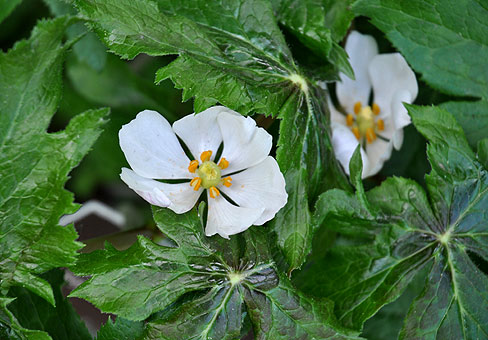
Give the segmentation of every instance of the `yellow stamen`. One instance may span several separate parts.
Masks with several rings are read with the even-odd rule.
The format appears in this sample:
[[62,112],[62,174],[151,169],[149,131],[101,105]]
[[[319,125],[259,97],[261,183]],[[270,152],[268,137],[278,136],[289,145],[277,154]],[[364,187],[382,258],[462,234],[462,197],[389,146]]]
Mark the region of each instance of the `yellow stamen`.
[[360,139],[360,135],[358,127],[354,127],[353,126],[352,131],[358,141]]
[[376,135],[373,128],[372,129],[371,127],[366,130],[366,139],[368,143],[372,143],[376,138]]
[[227,168],[229,166],[229,162],[223,157],[222,157],[218,164],[218,165],[222,170]]
[[382,119],[378,119],[376,123],[377,123],[377,127],[379,131],[383,131],[384,129],[384,121]]
[[214,186],[213,186],[208,189],[209,190],[209,194],[211,198],[215,198],[220,195],[220,193],[218,189]]
[[232,182],[232,178],[229,176],[227,177],[226,177],[222,179],[223,183],[224,186],[229,187],[232,185],[231,180]]
[[200,158],[202,162],[204,162],[209,161],[211,156],[212,156],[212,152],[213,151],[210,150],[202,152]]
[[190,165],[188,167],[189,172],[194,173],[197,169],[199,165],[199,162],[196,160],[192,160],[190,163]]
[[360,101],[359,101],[355,103],[354,106],[354,113],[357,114],[360,112],[362,105]]
[[201,180],[202,181],[200,177],[195,177],[191,180],[190,185],[194,188],[194,192],[195,191],[199,190],[201,184]]
[[378,115],[380,112],[380,107],[375,103],[374,102],[372,106],[372,110],[374,114],[374,115]]
[[354,118],[352,114],[347,114],[346,118],[346,122],[347,126],[352,126],[354,121]]

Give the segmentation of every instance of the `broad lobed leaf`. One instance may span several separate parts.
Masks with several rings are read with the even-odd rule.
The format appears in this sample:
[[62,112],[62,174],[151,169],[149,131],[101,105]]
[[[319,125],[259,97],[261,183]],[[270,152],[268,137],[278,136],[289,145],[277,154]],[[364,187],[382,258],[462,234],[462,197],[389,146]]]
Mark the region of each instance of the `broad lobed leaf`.
[[48,134],[46,130],[61,96],[61,68],[66,47],[61,44],[63,33],[72,20],[66,17],[48,21],[41,21],[34,30],[29,40],[18,42],[9,52],[0,54],[0,101],[2,105],[0,120],[0,272],[1,289],[8,291],[11,286],[18,285],[29,289],[54,305],[54,297],[49,283],[37,276],[51,268],[67,266],[73,263],[81,244],[75,241],[77,234],[72,226],[62,227],[57,224],[61,215],[74,211],[73,196],[63,188],[69,173],[87,152],[100,133],[108,110],[92,110],[75,117],[63,131]]
[[81,254],[79,263],[71,268],[81,275],[92,275],[91,279],[80,286],[70,295],[86,299],[105,312],[111,312],[131,320],[142,320],[154,313],[146,328],[144,338],[153,339],[234,339],[240,337],[248,312],[256,339],[284,339],[288,338],[307,339],[320,338],[343,339],[353,337],[354,333],[339,326],[335,321],[328,302],[311,300],[295,290],[288,279],[279,274],[268,250],[269,244],[264,231],[256,229],[248,230],[242,235],[232,237],[230,241],[216,237],[208,239],[203,236],[203,227],[195,210],[183,215],[178,215],[166,209],[156,208],[153,213],[159,228],[176,243],[177,247],[166,247],[155,244],[143,238],[126,251],[120,252],[111,247],[88,254]]
[[280,137],[278,141],[277,160],[284,175],[287,185],[286,189],[289,195],[287,205],[279,211],[273,222],[273,227],[277,234],[277,241],[285,256],[288,263],[290,273],[294,270],[301,267],[311,249],[311,243],[313,234],[312,223],[312,212],[310,208],[314,203],[319,193],[333,187],[348,188],[349,185],[333,154],[329,133],[326,127],[326,119],[328,112],[324,106],[326,102],[323,90],[315,87],[306,91],[314,91],[294,94],[297,98],[291,98],[281,112]]
[[199,111],[218,102],[244,114],[254,111],[275,116],[295,87],[288,77],[297,72],[289,51],[273,17],[271,7],[267,1],[257,0],[243,2],[237,1],[215,1],[210,4],[205,0],[179,1],[154,1],[145,0],[136,2],[127,0],[109,2],[97,0],[80,0],[76,2],[81,13],[92,21],[93,26],[110,49],[125,58],[132,58],[141,53],[152,55],[176,54],[181,55],[173,63],[159,71],[156,78],[157,82],[169,77],[174,81],[177,86],[184,89],[184,100],[195,95]]

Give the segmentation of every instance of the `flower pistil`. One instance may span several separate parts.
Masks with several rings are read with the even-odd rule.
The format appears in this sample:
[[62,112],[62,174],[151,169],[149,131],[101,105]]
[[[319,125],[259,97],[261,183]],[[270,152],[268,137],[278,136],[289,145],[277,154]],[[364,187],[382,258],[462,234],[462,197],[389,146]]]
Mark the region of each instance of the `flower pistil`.
[[356,102],[354,105],[354,115],[350,114],[347,114],[346,119],[346,124],[351,127],[351,130],[355,136],[358,141],[366,139],[367,143],[371,143],[377,139],[377,133],[384,130],[384,121],[380,118],[376,119],[380,112],[379,106],[375,103],[371,106],[362,106],[361,102]]
[[220,191],[216,188],[219,184],[223,184],[224,186],[229,187],[232,185],[232,177],[228,176],[224,178],[221,177],[221,171],[229,166],[229,162],[225,158],[221,158],[218,164],[210,160],[212,153],[211,149],[201,153],[200,158],[202,162],[201,164],[196,160],[192,160],[187,169],[192,173],[196,172],[198,176],[193,178],[190,182],[190,186],[192,186],[195,191],[199,190],[200,186],[209,190],[209,194],[211,198],[215,198],[220,195]]

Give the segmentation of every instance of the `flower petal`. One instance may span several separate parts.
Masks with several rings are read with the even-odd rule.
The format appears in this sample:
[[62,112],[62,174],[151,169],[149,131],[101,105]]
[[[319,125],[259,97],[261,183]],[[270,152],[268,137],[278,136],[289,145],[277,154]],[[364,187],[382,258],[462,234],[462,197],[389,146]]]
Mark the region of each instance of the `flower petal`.
[[173,130],[185,143],[196,160],[200,160],[201,153],[208,150],[213,150],[212,158],[213,160],[222,141],[222,136],[216,119],[219,113],[225,111],[231,111],[223,106],[215,106],[196,114],[191,114],[184,117],[177,121],[173,125]]
[[260,217],[264,210],[264,208],[247,208],[235,206],[228,202],[222,195],[212,198],[208,194],[208,214],[205,232],[206,236],[211,236],[217,233],[224,238],[229,238],[229,236],[245,231],[247,229]]
[[378,47],[376,42],[372,36],[367,35],[363,35],[353,30],[349,35],[346,42],[345,49],[349,57],[349,61],[354,72],[355,76],[355,81],[340,72],[340,77],[341,81],[336,83],[336,94],[339,102],[348,113],[352,113],[355,102],[359,101],[364,105],[368,104],[371,87],[368,71],[368,67],[371,61],[378,53]]
[[288,196],[285,189],[285,181],[277,163],[272,157],[268,156],[264,161],[235,175],[232,175],[232,185],[229,187],[222,187],[221,190],[241,207],[250,208],[265,208],[260,217],[252,224],[257,225],[261,225],[272,219],[281,208],[286,204]]
[[121,148],[128,162],[133,170],[139,175],[147,178],[164,179],[170,179],[193,178],[187,168],[190,161],[183,150],[170,125],[165,118],[155,111],[146,110],[141,112],[130,122],[122,127],[119,133],[119,139]]
[[133,171],[127,168],[122,168],[122,171],[120,175],[121,179],[133,190],[140,196],[145,200],[151,204],[162,207],[167,207],[172,203],[169,199],[157,185],[159,182],[154,180],[145,178],[138,175]]
[[363,169],[363,178],[369,177],[375,175],[380,171],[383,166],[384,162],[390,158],[392,150],[392,142],[387,142],[380,139],[376,139],[373,143],[366,145],[366,153],[368,160],[368,167]]
[[400,150],[401,147],[403,143],[404,136],[403,129],[400,129],[395,131],[391,141],[392,141],[393,145],[393,146],[396,150]]
[[192,209],[195,205],[203,189],[201,187],[198,191],[194,191],[192,187],[187,183],[174,184],[162,183],[158,181],[142,177],[130,169],[122,168],[121,179],[132,189],[143,198],[150,203],[157,206],[166,207],[179,214],[184,213]]
[[381,54],[374,57],[369,66],[369,73],[373,87],[374,97],[374,102],[380,106],[380,117],[386,117],[391,115],[394,95],[401,91],[407,91],[410,95],[409,103],[413,102],[417,95],[418,91],[417,81],[415,75],[403,57],[398,53]]
[[[331,123],[332,135],[332,143],[334,150],[335,155],[344,169],[345,173],[350,176],[349,169],[349,163],[356,148],[359,143],[358,141],[352,132],[348,127],[335,123]],[[364,179],[365,176],[365,171],[369,166],[369,161],[365,151],[361,147],[361,153],[363,165],[363,170],[362,175]]]
[[395,129],[401,129],[410,124],[411,123],[411,119],[409,115],[407,110],[403,104],[404,103],[412,103],[413,101],[412,97],[410,92],[406,91],[399,91],[393,96],[392,105],[392,115]]
[[409,103],[413,102],[410,92],[403,90],[405,91],[399,91],[394,94],[392,102],[392,119],[396,130],[393,136],[393,145],[397,150],[400,149],[403,142],[403,128],[411,123],[411,119],[403,103]]
[[245,117],[233,112],[222,112],[218,115],[217,119],[223,138],[224,146],[222,156],[229,161],[229,167],[222,171],[223,175],[248,168],[261,162],[268,156],[272,146],[272,137],[267,131],[262,128],[257,127],[255,121],[250,117]]
[[331,117],[330,115],[330,118],[331,122],[340,123],[338,124],[346,125],[346,117],[337,110],[334,106],[330,97],[329,95],[327,98],[327,102]]

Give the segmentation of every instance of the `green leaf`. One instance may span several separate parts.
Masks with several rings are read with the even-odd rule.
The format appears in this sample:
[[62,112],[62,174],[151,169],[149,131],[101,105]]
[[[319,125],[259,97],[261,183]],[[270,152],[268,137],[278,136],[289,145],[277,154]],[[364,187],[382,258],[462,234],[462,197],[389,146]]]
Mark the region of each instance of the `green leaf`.
[[[421,73],[425,81],[440,91],[457,96],[469,96],[483,99],[476,102],[448,102],[443,106],[455,116],[466,131],[466,135],[472,146],[476,144],[488,127],[488,119],[486,113],[488,106],[488,65],[484,62],[488,57],[488,26],[483,24],[488,14],[488,9],[483,0],[461,1],[439,0],[398,2],[394,0],[358,0],[352,8],[355,13],[368,16],[372,19],[372,23],[385,33],[388,38],[407,60],[417,72]],[[469,18],[469,20],[459,20],[459,18]]]
[[488,169],[488,138],[485,138],[478,143],[478,154],[477,156],[479,161]]
[[157,3],[146,0],[136,2],[128,0],[113,1],[113,6],[102,0],[77,0],[77,5],[82,15],[86,16],[110,50],[129,60],[142,52],[153,56],[176,54],[181,55],[174,62],[159,71],[156,78],[157,82],[169,77],[175,82],[176,86],[184,89],[183,99],[187,99],[195,95],[198,111],[218,102],[244,114],[254,111],[275,116],[296,86],[288,78],[297,71],[285,42],[273,18],[271,7],[267,1],[257,0],[243,2],[237,1],[215,1],[195,0],[182,2],[174,0],[161,0]]
[[311,243],[313,235],[312,214],[310,207],[314,205],[317,195],[332,187],[348,188],[349,184],[344,174],[340,168],[333,154],[329,133],[326,128],[326,119],[328,112],[324,106],[326,102],[323,90],[314,87],[307,88],[305,93],[294,94],[298,99],[291,97],[281,112],[280,137],[278,141],[277,160],[285,177],[288,196],[288,204],[278,212],[273,222],[273,227],[277,235],[277,241],[285,256],[289,267],[289,273],[301,266],[311,249]]
[[[244,302],[238,287],[231,284],[214,287],[202,296],[184,304],[173,313],[171,317],[149,323],[147,335],[147,339],[174,339],[183,336],[188,339],[238,339],[241,333],[245,314],[243,311],[245,309]],[[229,313],[232,309],[234,313]]]
[[365,209],[369,211],[370,207],[365,194],[364,188],[362,182],[362,173],[363,167],[361,155],[361,147],[362,146],[358,145],[355,150],[352,156],[350,161],[349,166],[350,179],[352,183],[356,190],[357,198],[361,204]]
[[97,335],[96,340],[132,340],[137,339],[143,335],[144,327],[142,322],[129,321],[119,317],[117,317],[116,321],[112,322],[110,318],[107,321],[100,329]]
[[[306,339],[310,338],[315,339],[342,339],[346,338],[347,331],[343,330],[344,334],[338,334],[336,330],[340,329],[332,316],[331,304],[325,303],[318,303],[299,292],[284,278],[280,276],[280,284],[270,290],[264,290],[257,284],[253,285],[254,290],[250,289],[244,292],[247,305],[247,309],[253,322],[260,326],[253,328],[256,334],[258,339]],[[329,324],[334,324],[336,331],[324,324],[324,319]],[[283,327],[290,328],[287,332],[283,332]]]
[[272,0],[280,22],[305,45],[325,60],[328,60],[339,68],[339,70],[354,79],[354,74],[352,69],[348,62],[346,53],[338,44],[346,34],[354,15],[349,9],[351,1],[319,0]]
[[444,252],[441,251],[435,254],[435,261],[426,283],[425,289],[412,305],[405,321],[404,327],[400,334],[400,338],[405,339],[417,338],[422,339],[435,337],[439,338],[472,339],[480,339],[488,337],[488,314],[485,308],[488,298],[488,280],[487,276],[476,267],[468,256],[462,242]]
[[234,339],[240,337],[247,311],[249,312],[254,333],[258,339],[319,338],[323,335],[333,338],[348,338],[351,333],[337,325],[326,301],[317,301],[304,297],[294,289],[288,279],[279,275],[269,252],[269,242],[263,229],[253,228],[227,241],[219,237],[205,238],[200,219],[195,209],[186,214],[178,215],[166,209],[154,208],[154,216],[158,227],[176,243],[176,247],[165,247],[157,245],[141,237],[138,243],[125,251],[120,252],[109,246],[104,250],[82,255],[73,270],[82,275],[92,275],[91,279],[73,291],[71,295],[87,299],[105,312],[111,312],[132,320],[143,320],[153,313],[161,312],[152,317],[147,326],[146,337],[150,339]]
[[[448,94],[488,98],[488,81],[485,76],[488,70],[487,65],[483,62],[488,56],[488,47],[487,43],[488,27],[482,24],[488,14],[488,10],[481,0],[451,2],[447,0],[431,0],[427,2],[420,0],[401,2],[393,0],[375,0],[371,1],[359,0],[353,5],[353,11],[358,14],[365,15],[371,18],[374,25],[381,29],[412,65],[414,69],[420,72],[428,83]],[[460,17],[470,18],[468,20],[459,20]]]
[[47,333],[55,340],[73,339],[82,340],[90,340],[92,338],[85,325],[71,305],[69,301],[62,296],[61,288],[64,283],[63,276],[65,271],[61,270],[53,270],[42,276],[54,287],[54,293],[56,304],[56,308],[44,300],[23,288],[16,287],[11,290],[10,295],[16,298],[8,305],[8,309],[13,313],[21,325],[31,330],[39,330]]
[[8,310],[7,305],[13,301],[14,301],[14,298],[10,298],[0,297],[0,335],[2,339],[11,340],[53,340],[46,332],[34,330],[30,330],[25,328],[20,325],[18,321],[12,313]]
[[481,139],[486,138],[488,129],[488,101],[482,100],[483,101],[469,102],[465,102],[461,101],[457,102],[452,101],[441,104],[440,107],[441,107],[452,113],[463,129],[469,142],[472,147],[476,147],[477,144]]
[[11,12],[23,1],[21,0],[8,0],[6,1],[1,1],[0,4],[0,23],[7,17],[8,17]]
[[54,298],[50,285],[36,275],[55,267],[62,267],[73,263],[81,244],[75,241],[77,234],[72,226],[63,227],[56,225],[63,214],[72,212],[76,207],[72,202],[73,196],[63,188],[69,173],[87,152],[100,133],[100,128],[109,110],[89,111],[73,119],[64,131],[48,134],[46,130],[57,106],[61,95],[61,67],[66,46],[61,45],[61,38],[71,19],[61,18],[56,20],[40,22],[29,40],[19,42],[6,54],[0,54],[0,101],[1,105],[0,126],[0,244],[0,277],[2,290],[17,285],[27,288],[54,304]]
[[400,338],[432,339],[438,334],[442,338],[471,339],[487,337],[488,313],[481,306],[488,304],[487,278],[470,259],[469,254],[473,253],[488,260],[488,222],[486,212],[488,208],[488,171],[477,160],[454,117],[440,108],[408,105],[408,110],[416,127],[429,141],[427,152],[433,171],[426,176],[427,192],[414,181],[392,177],[365,194],[370,205],[376,209],[372,212],[365,210],[359,199],[348,193],[338,190],[327,191],[319,199],[316,212],[318,222],[325,221],[327,227],[340,233],[335,246],[323,259],[311,264],[307,273],[300,273],[296,280],[300,287],[319,296],[325,296],[335,301],[335,312],[344,325],[357,329],[361,328],[363,322],[374,314],[384,305],[398,298],[415,275],[425,268],[431,271],[423,292],[413,304],[407,317]]
[[417,296],[421,293],[429,270],[424,270],[415,277],[408,286],[403,294],[396,300],[380,309],[381,310],[364,324],[364,328],[361,334],[366,339],[384,340],[397,339],[403,325],[403,321],[408,313],[409,307]]
[[[101,43],[94,33],[88,31],[86,27],[81,22],[77,22],[69,27],[66,32],[69,39],[75,39],[82,36],[73,46],[73,51],[78,60],[90,66],[94,70],[99,72],[102,71],[105,66],[107,55],[105,46]],[[77,12],[74,7],[63,0],[43,0],[49,7],[52,14],[57,17],[67,15],[71,15],[75,16]]]
[[[387,219],[382,223],[369,213],[353,195],[339,190],[332,190],[322,195],[317,204],[317,216],[326,216],[326,225],[343,234],[323,260],[315,263],[304,273],[299,273],[296,281],[302,289],[318,296],[327,296],[336,302],[335,310],[340,320],[347,326],[360,329],[363,322],[372,315],[382,306],[398,297],[410,280],[428,261],[429,246],[421,237],[409,236],[408,231],[398,226],[389,224]],[[419,206],[424,203],[421,188],[411,181],[391,178],[375,189],[377,193],[374,197],[385,197],[385,204],[391,204],[390,209],[397,209],[403,205],[409,193],[417,193],[421,196],[414,196],[419,202],[414,202]],[[377,208],[381,202],[371,202],[372,193],[368,192],[369,204]],[[405,244],[394,244],[397,239],[405,240]],[[411,208],[410,215],[415,216],[415,209]],[[317,217],[319,222],[324,220]]]

